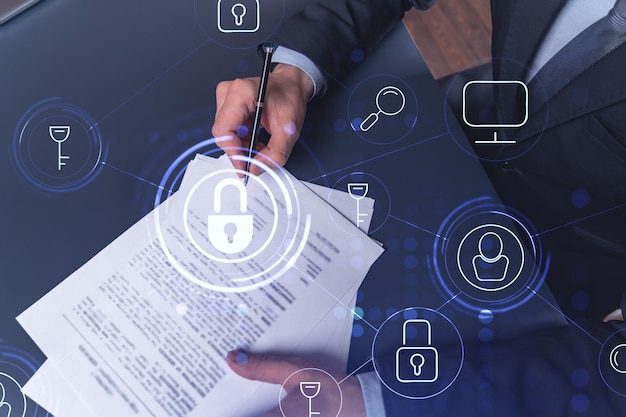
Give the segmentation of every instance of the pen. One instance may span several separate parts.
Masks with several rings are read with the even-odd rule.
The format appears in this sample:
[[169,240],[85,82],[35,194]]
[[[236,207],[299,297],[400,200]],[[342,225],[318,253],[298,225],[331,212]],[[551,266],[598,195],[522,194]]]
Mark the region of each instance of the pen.
[[248,157],[246,161],[246,166],[245,170],[247,175],[244,178],[244,184],[247,185],[250,169],[252,155],[259,133],[262,110],[270,72],[272,55],[277,50],[277,45],[270,43],[263,43],[260,48],[264,56],[263,70],[259,86],[258,96],[253,124],[252,132],[249,145],[248,153]]

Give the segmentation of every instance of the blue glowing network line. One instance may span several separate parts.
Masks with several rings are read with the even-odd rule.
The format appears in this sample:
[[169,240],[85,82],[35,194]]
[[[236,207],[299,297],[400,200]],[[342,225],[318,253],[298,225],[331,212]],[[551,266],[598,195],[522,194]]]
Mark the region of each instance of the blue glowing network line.
[[435,310],[435,311],[439,312],[441,309],[454,300],[462,293],[460,292],[456,294]]
[[349,374],[345,376],[342,380],[338,381],[338,383],[339,385],[354,375],[358,373],[358,371],[365,367],[367,365],[373,360],[371,359],[373,358],[369,357],[366,362],[365,362]]
[[542,300],[548,305],[555,310],[564,316],[567,321],[572,324],[592,339],[597,343],[602,346],[604,344],[588,332],[581,326],[572,319],[565,314],[556,306],[555,306],[538,293],[538,292],[531,288],[527,286],[527,287],[531,292]]
[[91,129],[98,125],[127,104],[129,102],[139,95],[166,75],[174,69],[183,62],[189,58],[208,43],[209,43],[209,40],[206,40],[188,53],[179,60],[164,71],[159,75],[120,104],[103,117],[92,126],[89,128]]
[[603,210],[601,211],[572,221],[546,230],[545,231],[536,233],[533,237],[537,237],[544,234],[561,229],[566,227],[598,216],[618,209],[626,206],[626,202],[617,206]]
[[147,180],[129,172],[122,169],[114,166],[105,162],[101,162],[101,164],[126,175],[153,186],[164,191],[168,191],[169,193],[173,193],[173,191],[166,188],[162,186]]
[[307,181],[311,182],[316,180],[323,179],[328,176],[350,169],[388,156],[411,148],[418,145],[426,143],[444,136],[450,135],[448,131],[431,137],[421,141],[416,142],[382,154],[358,162],[333,171],[331,171],[317,177],[307,179]]
[[415,224],[390,214],[389,217],[401,222],[407,225],[415,228],[422,231],[430,234],[445,241],[448,239],[444,237],[435,232],[430,231]]

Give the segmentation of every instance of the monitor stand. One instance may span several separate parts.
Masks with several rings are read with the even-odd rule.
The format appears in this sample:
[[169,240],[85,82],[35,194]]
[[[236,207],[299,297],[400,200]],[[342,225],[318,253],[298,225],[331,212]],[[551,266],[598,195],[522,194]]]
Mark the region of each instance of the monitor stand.
[[476,144],[514,144],[517,142],[513,140],[498,140],[497,134],[494,130],[493,135],[493,139],[491,140],[477,140],[473,142]]

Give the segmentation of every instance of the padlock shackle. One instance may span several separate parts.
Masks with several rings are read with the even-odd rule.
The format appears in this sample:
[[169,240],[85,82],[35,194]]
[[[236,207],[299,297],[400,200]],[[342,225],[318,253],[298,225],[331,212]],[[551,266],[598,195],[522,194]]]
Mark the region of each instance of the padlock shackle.
[[246,189],[244,185],[241,180],[233,178],[225,178],[219,182],[215,188],[214,193],[214,213],[220,213],[222,206],[222,194],[225,187],[230,186],[234,186],[239,192],[239,203],[240,213],[247,213],[247,194]]
[[431,325],[429,321],[425,319],[410,319],[405,321],[403,325],[403,329],[402,333],[403,339],[402,341],[405,346],[407,345],[406,334],[407,325],[415,323],[426,324],[428,341],[427,342],[428,346],[432,346],[432,332]]

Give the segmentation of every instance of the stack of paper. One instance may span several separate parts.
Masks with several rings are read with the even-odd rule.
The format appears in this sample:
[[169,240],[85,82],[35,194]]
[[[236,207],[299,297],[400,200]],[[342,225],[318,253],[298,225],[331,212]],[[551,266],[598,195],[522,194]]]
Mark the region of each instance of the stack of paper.
[[[49,359],[23,389],[27,395],[57,417],[114,416],[204,416],[251,417],[277,406],[280,387],[242,379],[228,369],[224,359],[227,352],[240,347],[255,352],[312,357],[323,367],[346,369],[356,291],[373,263],[384,249],[353,224],[356,201],[346,193],[298,181],[287,173],[274,185],[260,186],[258,180],[247,183],[246,213],[254,217],[254,240],[284,232],[287,237],[266,247],[263,255],[254,256],[255,240],[249,245],[254,248],[232,256],[233,263],[218,262],[202,254],[207,225],[206,214],[214,210],[214,198],[193,197],[202,182],[210,182],[232,171],[229,160],[198,157],[189,165],[180,189],[158,208],[141,220],[17,318]],[[288,211],[291,216],[277,216],[275,212],[290,205],[279,197],[287,191],[297,196],[297,210]],[[363,219],[372,219],[373,200],[366,198],[359,202]],[[223,197],[224,211],[236,209],[238,203],[229,204],[231,198]],[[264,203],[267,192],[278,196],[273,206]],[[241,291],[247,284],[255,289]]]

